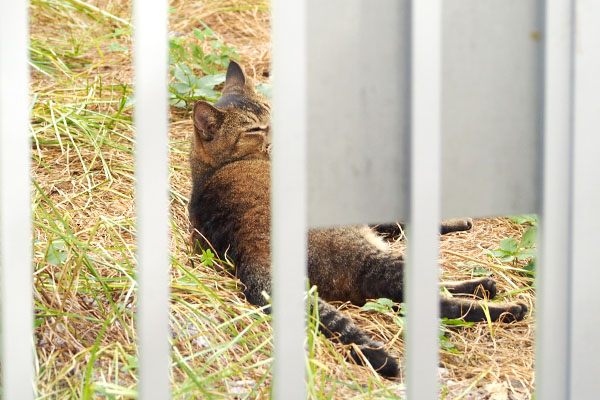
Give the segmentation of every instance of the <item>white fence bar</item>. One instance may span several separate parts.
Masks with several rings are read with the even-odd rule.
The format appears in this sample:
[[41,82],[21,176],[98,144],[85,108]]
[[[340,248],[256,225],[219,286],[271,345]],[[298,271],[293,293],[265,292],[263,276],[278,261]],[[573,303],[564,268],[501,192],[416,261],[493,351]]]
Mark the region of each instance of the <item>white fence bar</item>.
[[570,205],[571,176],[572,68],[572,0],[567,0],[547,1],[545,9],[544,92],[544,128],[543,195],[540,228],[540,259],[537,278],[536,331],[536,399],[566,399],[568,374],[568,327],[567,320],[569,292],[570,233],[571,227],[569,215]]
[[[395,220],[407,220],[408,211],[409,89],[409,0],[308,0],[308,80],[309,226],[323,226],[389,222]],[[442,217],[448,218],[514,214],[536,212],[539,202],[540,139],[541,75],[541,0],[444,0],[442,10],[442,108]]]
[[443,0],[442,21],[442,218],[471,216],[510,215],[536,212],[539,206],[539,183],[541,159],[540,111],[542,106],[541,65],[542,42],[541,38],[542,4],[541,0]]
[[29,85],[28,50],[28,1],[0,1],[0,251],[1,311],[1,366],[2,398],[8,400],[33,399],[33,340],[31,219],[30,176],[30,146],[28,102]]
[[136,205],[137,209],[138,305],[137,316],[139,363],[139,398],[144,399],[166,399],[170,397],[169,382],[170,348],[168,340],[169,284],[168,233],[168,169],[167,146],[168,109],[167,100],[167,1],[137,1],[133,3],[134,23],[135,98],[136,156]]
[[411,31],[411,132],[410,219],[408,249],[408,267],[406,279],[406,300],[407,312],[406,335],[406,366],[407,398],[412,399],[432,400],[438,398],[439,387],[437,378],[438,358],[438,339],[439,291],[437,286],[438,276],[438,233],[440,216],[441,112],[441,0],[414,0],[412,4]]
[[274,83],[273,90],[272,211],[273,316],[274,336],[274,361],[272,394],[275,400],[306,399],[305,372],[306,353],[304,345],[306,336],[305,319],[306,306],[303,299],[306,286],[307,252],[306,137],[306,83],[306,5],[304,1],[274,0],[272,4],[273,26],[273,59]]
[[308,220],[310,226],[350,225],[360,223],[379,223],[408,218],[408,180],[409,62],[409,0],[307,0],[308,6],[308,83]]
[[597,251],[600,240],[600,168],[599,164],[600,150],[600,2],[596,0],[577,0],[575,8],[576,28],[574,42],[574,103],[573,123],[574,143],[572,207],[573,224],[572,231],[572,262],[570,322],[570,380],[569,389],[570,399],[587,399],[598,397],[598,379],[600,375],[600,340],[599,342],[600,323],[597,316],[600,308],[600,298],[598,294],[598,285],[600,281],[600,272]]

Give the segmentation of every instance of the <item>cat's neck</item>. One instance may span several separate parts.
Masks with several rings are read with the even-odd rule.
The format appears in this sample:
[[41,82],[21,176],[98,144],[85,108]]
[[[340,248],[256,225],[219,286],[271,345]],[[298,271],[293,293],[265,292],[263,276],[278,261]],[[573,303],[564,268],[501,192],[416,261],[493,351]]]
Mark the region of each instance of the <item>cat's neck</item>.
[[230,165],[258,160],[266,161],[270,162],[270,158],[268,153],[256,153],[254,154],[247,155],[216,166],[211,165],[205,162],[198,160],[192,160],[191,171],[192,169],[192,174],[193,192],[198,191],[202,191],[215,173],[224,168]]

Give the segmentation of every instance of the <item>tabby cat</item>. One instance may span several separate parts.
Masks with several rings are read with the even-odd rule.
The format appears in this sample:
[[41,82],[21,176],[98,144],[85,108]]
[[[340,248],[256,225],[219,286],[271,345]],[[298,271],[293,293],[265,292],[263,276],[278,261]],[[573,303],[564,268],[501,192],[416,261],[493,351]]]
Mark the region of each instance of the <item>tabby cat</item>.
[[[262,292],[271,293],[270,258],[270,104],[265,98],[255,92],[253,84],[238,64],[232,61],[229,65],[222,97],[214,106],[202,100],[196,103],[193,112],[194,131],[190,158],[193,186],[189,208],[189,217],[194,231],[192,238],[204,247],[209,241],[219,254],[227,254],[235,263],[237,276],[243,284],[247,301],[260,306],[268,304]],[[351,355],[359,363],[363,358],[353,350],[356,346],[372,367],[384,376],[393,377],[399,374],[398,361],[384,350],[383,344],[374,340],[359,328],[346,316],[324,301],[349,301],[360,306],[368,299],[386,297],[398,302],[403,302],[403,260],[400,254],[393,253],[374,230],[366,226],[311,229],[308,234],[308,275],[311,284],[317,285],[320,298],[318,308],[322,332],[329,337],[337,337],[343,344],[352,344]],[[441,297],[441,317],[462,318],[468,321],[484,321],[486,317],[480,304],[473,299]],[[487,277],[458,283],[445,283],[445,287],[452,293],[494,297],[496,293],[495,282]],[[489,313],[493,320],[513,321],[522,319],[528,309],[525,305],[516,303],[510,304],[488,303]],[[442,231],[470,229],[470,221],[458,220],[442,225]],[[375,227],[380,232],[389,232],[399,229],[396,224]]]

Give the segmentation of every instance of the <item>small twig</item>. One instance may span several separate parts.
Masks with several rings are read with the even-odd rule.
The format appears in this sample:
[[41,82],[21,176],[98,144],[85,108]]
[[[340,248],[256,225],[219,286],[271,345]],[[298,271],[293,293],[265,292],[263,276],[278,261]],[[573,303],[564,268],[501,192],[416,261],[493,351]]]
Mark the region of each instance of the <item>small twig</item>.
[[478,376],[469,386],[456,398],[456,400],[460,400],[471,391],[471,389],[487,375],[491,370],[491,368],[490,368],[486,371],[485,371]]

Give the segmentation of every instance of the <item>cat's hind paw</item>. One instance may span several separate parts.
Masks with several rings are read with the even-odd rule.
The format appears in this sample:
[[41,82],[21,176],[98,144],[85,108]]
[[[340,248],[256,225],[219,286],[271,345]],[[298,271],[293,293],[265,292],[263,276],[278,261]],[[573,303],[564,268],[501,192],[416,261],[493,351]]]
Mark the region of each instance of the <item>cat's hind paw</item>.
[[384,350],[382,342],[372,342],[368,344],[353,345],[350,350],[351,355],[354,361],[361,365],[365,364],[364,359],[366,359],[374,370],[384,377],[393,378],[398,376],[400,372],[400,367],[397,359]]
[[[493,279],[489,278],[482,278],[479,282],[475,289],[474,294],[475,296],[483,298],[484,297],[491,299],[495,298],[497,294],[497,288],[496,283]],[[482,291],[483,288],[483,293]]]
[[466,295],[475,296],[479,298],[483,298],[486,297],[490,299],[494,298],[497,293],[496,283],[493,279],[486,277],[482,278],[479,278],[466,281],[450,282],[441,283],[451,294],[460,296],[461,295]]
[[451,219],[442,221],[440,229],[440,233],[443,234],[454,232],[464,231],[472,229],[473,225],[473,220],[470,218],[464,218],[460,219]]
[[519,321],[523,320],[527,313],[528,309],[527,305],[520,303],[515,303],[510,305],[505,312],[501,314],[498,320],[502,322],[510,322]]

